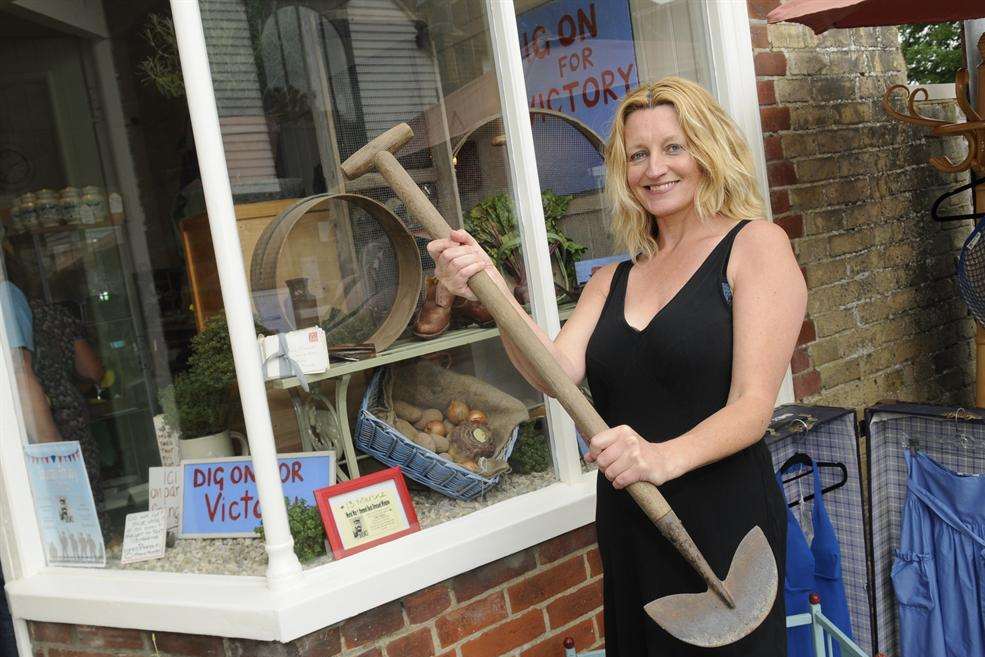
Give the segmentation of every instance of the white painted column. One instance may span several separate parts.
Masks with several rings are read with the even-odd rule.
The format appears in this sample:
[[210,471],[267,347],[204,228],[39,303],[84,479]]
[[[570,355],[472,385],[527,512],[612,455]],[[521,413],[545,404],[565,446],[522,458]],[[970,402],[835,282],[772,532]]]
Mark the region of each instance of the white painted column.
[[171,0],[175,30],[211,232],[237,376],[237,380],[256,477],[259,500],[263,510],[264,532],[268,557],[267,578],[271,589],[282,588],[301,575],[301,566],[294,552],[279,474],[276,451],[254,328],[254,324],[236,221],[201,17],[197,0]]
[[[514,4],[512,0],[486,0],[486,6],[508,152],[508,168],[517,211],[517,219],[528,282],[532,315],[539,325],[551,336],[556,336],[560,329],[551,262],[549,254],[535,151],[533,142]],[[558,479],[573,484],[581,478],[581,467],[573,422],[556,400],[547,398],[546,411],[553,443],[552,453]]]

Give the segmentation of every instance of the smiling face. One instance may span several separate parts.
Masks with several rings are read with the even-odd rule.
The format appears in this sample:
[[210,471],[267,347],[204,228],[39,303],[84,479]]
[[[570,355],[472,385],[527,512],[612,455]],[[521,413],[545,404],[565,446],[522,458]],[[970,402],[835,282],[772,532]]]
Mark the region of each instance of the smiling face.
[[627,183],[633,195],[647,212],[656,217],[671,219],[677,216],[682,217],[693,208],[699,180],[702,175],[699,165],[686,149],[686,139],[680,126],[676,110],[670,105],[660,105],[651,109],[638,110],[629,115],[625,122],[624,137],[627,159]]

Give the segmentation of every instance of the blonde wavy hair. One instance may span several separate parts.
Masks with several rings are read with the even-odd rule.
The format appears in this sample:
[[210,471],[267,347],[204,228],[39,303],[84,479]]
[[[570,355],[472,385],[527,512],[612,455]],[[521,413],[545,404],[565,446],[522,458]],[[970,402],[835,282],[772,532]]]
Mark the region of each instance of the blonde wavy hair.
[[758,191],[751,151],[734,123],[717,102],[705,89],[690,81],[677,77],[667,77],[655,82],[641,86],[623,99],[616,112],[612,129],[605,151],[606,170],[606,195],[613,212],[611,229],[617,242],[628,250],[634,259],[652,256],[657,250],[653,219],[632,194],[627,181],[628,162],[624,138],[626,120],[634,111],[668,105],[674,108],[686,140],[685,148],[698,163],[702,175],[698,183],[694,204],[698,216],[703,219],[719,214],[734,219],[751,219],[764,217],[764,206]]

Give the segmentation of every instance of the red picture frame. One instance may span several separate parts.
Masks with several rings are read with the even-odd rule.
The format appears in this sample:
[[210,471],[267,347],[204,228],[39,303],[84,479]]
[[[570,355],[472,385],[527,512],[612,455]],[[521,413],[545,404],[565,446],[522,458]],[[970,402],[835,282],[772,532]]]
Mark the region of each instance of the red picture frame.
[[420,525],[402,473],[399,467],[393,467],[359,477],[355,479],[315,490],[314,495],[331,548],[336,559],[360,552],[420,530]]

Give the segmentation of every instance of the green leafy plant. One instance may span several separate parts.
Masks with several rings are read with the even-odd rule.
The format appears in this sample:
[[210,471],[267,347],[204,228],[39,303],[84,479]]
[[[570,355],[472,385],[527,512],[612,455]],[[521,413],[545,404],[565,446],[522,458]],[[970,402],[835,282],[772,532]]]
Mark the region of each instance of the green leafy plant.
[[[487,252],[500,270],[514,279],[518,289],[525,291],[527,284],[516,221],[511,201],[506,194],[497,194],[483,200],[473,208],[465,218],[465,228]],[[548,189],[541,193],[549,251],[554,271],[555,287],[559,298],[576,298],[578,293],[575,284],[575,260],[587,250],[585,246],[567,238],[560,226],[560,221],[566,214],[573,196],[556,195]],[[521,301],[526,301],[525,294],[521,294]]]
[[509,464],[513,471],[520,474],[527,474],[546,471],[550,468],[552,463],[550,445],[547,437],[540,427],[540,421],[524,423],[521,427],[521,431],[509,460]]
[[[285,497],[290,531],[294,540],[294,550],[300,562],[306,562],[326,554],[324,529],[317,507],[308,505],[305,500],[298,498],[292,502]],[[261,538],[265,538],[262,524],[254,530]]]
[[182,98],[185,92],[173,21],[169,18],[158,14],[150,14],[141,35],[152,54],[139,63],[139,68],[144,74],[144,82],[153,85],[164,98]]
[[159,397],[168,426],[179,432],[182,438],[188,439],[218,433],[228,428],[228,418],[232,404],[232,385],[236,379],[234,364],[225,317],[220,314],[208,320],[201,332],[192,338],[188,369],[175,377],[173,384],[163,389]]
[[963,66],[963,55],[961,47],[961,22],[950,22],[949,23],[902,25],[899,29],[899,37],[901,49],[907,64],[908,80],[921,84],[944,83],[953,83],[957,70]]

